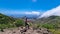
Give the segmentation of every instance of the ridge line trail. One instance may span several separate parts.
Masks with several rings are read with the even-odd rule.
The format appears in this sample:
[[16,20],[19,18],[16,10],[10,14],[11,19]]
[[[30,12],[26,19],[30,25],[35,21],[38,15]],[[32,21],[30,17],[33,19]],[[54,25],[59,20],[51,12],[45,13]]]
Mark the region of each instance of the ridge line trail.
[[[28,28],[26,32],[25,33],[21,27],[18,28],[14,28],[8,29],[4,29],[4,32],[0,32],[0,34],[53,34],[47,30],[49,29],[44,28],[38,29],[33,29],[31,26],[29,30]],[[21,33],[22,30],[23,33]]]

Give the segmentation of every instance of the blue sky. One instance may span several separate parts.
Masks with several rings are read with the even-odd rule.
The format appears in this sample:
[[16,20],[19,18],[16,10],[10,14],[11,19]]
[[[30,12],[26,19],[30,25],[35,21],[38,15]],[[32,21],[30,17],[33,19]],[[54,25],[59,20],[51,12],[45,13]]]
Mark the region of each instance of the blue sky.
[[0,0],[0,10],[2,8],[6,9],[10,9],[15,10],[15,9],[22,10],[20,9],[24,10],[22,9],[29,10],[47,10],[57,7],[59,4],[60,6],[60,0]]
[[[12,14],[12,13],[15,13],[16,14],[18,13],[19,14],[19,13],[24,13],[24,12],[27,12],[27,15],[29,13],[29,14],[36,14],[36,13],[39,15],[39,13],[47,12],[45,12],[52,9],[58,7],[60,5],[60,0],[0,0],[0,12],[5,14],[9,14],[9,13]],[[16,12],[18,12],[16,13]],[[11,13],[10,12],[11,12]]]

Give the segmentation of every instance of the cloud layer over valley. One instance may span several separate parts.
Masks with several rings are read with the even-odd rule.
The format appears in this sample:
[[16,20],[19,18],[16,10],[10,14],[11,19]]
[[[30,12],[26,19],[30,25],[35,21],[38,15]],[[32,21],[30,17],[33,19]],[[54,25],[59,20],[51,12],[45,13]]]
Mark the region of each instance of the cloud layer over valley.
[[60,5],[56,7],[43,13],[39,18],[46,17],[52,16],[53,15],[60,16]]

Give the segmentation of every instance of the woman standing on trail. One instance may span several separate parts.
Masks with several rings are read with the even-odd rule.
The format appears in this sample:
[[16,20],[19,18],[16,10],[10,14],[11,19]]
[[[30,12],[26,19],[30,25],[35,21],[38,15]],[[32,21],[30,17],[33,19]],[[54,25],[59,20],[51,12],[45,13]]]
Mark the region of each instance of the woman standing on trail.
[[29,29],[29,24],[27,22],[27,17],[25,15],[25,27]]

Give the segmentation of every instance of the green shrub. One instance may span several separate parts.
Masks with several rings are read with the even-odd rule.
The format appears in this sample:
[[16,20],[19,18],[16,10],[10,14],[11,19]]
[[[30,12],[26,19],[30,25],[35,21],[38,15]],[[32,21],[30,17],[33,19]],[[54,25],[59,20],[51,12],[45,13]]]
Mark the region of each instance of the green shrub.
[[24,21],[22,20],[17,20],[15,24],[17,27],[22,26],[24,26]]
[[37,28],[41,27],[41,25],[39,24],[37,24]]
[[7,25],[6,28],[11,28],[15,27],[13,24],[9,23],[7,24],[5,25]]
[[42,27],[49,29],[52,29],[56,27],[52,24],[42,24]]
[[6,25],[4,24],[0,24],[0,29],[5,29],[6,27]]

